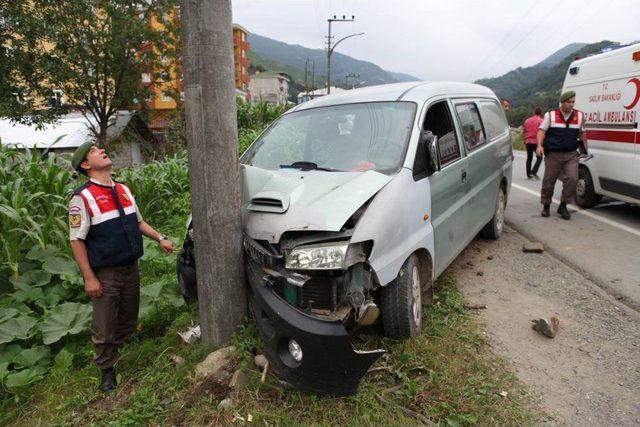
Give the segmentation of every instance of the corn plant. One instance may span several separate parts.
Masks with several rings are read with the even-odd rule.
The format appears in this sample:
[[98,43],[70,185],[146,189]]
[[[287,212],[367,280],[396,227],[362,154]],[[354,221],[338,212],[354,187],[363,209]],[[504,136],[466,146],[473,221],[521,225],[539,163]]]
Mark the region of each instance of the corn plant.
[[135,167],[119,170],[117,179],[124,182],[131,188],[143,218],[153,217],[155,227],[170,222],[172,218],[179,217],[185,218],[188,214],[189,202],[188,196],[189,188],[188,163],[186,153],[183,151],[161,162],[157,161]]

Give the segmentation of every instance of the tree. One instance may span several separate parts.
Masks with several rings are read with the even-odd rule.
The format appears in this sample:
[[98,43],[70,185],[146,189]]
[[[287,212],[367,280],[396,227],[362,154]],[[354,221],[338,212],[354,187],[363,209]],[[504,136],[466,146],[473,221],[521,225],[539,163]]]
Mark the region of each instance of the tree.
[[217,345],[224,344],[243,320],[246,307],[240,205],[240,184],[237,151],[237,135],[231,9],[230,0],[184,0],[182,5],[183,25],[183,60],[185,75],[185,104],[194,231],[197,236],[194,241],[198,284],[199,312],[203,341]]
[[[4,46],[5,61],[0,66],[5,82],[0,81],[0,114],[16,121],[42,123],[50,121],[74,108],[78,109],[88,118],[94,118],[96,125],[91,128],[99,144],[105,145],[107,140],[107,128],[119,109],[143,108],[154,84],[161,84],[161,79],[166,78],[175,60],[172,22],[163,23],[163,19],[172,9],[174,0],[83,0],[34,0],[24,1],[0,0],[0,16],[4,16],[4,29],[0,29],[0,41]],[[149,84],[143,84],[143,77],[147,77]],[[150,25],[157,21],[161,25]]]

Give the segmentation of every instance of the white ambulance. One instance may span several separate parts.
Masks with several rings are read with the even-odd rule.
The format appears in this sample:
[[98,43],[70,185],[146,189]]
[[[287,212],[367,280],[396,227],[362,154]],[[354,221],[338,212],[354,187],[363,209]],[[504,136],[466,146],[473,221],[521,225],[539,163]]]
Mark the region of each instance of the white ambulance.
[[600,203],[603,195],[630,203],[640,204],[640,132],[638,126],[640,115],[640,44],[635,44],[575,61],[569,66],[562,91],[572,90],[576,92],[575,108],[584,113],[589,156],[580,163],[579,178],[576,194],[576,203],[583,208],[593,207]]

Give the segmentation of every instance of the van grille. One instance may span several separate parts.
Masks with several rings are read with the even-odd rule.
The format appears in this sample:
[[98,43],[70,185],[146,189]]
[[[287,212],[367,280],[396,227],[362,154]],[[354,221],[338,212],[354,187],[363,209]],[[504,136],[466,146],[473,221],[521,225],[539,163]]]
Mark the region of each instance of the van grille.
[[343,288],[341,278],[335,277],[319,276],[321,277],[313,277],[309,280],[300,288],[299,299],[299,306],[304,309],[325,309],[335,311]]

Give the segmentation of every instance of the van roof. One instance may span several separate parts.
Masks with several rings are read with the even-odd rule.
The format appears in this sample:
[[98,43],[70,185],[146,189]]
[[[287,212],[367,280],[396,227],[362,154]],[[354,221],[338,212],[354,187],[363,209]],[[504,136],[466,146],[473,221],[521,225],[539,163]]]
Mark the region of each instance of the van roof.
[[[611,78],[620,75],[625,75],[631,73],[637,73],[640,68],[640,63],[633,60],[632,56],[633,52],[640,50],[640,42],[627,46],[573,61],[570,65],[565,78],[565,85],[569,86],[579,82],[607,78]],[[569,70],[574,67],[578,67],[578,74],[570,74]]]
[[396,101],[402,100],[415,101],[422,101],[436,95],[466,95],[470,96],[477,95],[495,97],[494,93],[486,87],[477,84],[457,82],[447,82],[413,81],[415,82],[396,83],[372,86],[350,90],[313,99],[297,106],[289,111],[297,111],[320,107],[343,104],[367,102]]

